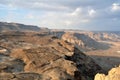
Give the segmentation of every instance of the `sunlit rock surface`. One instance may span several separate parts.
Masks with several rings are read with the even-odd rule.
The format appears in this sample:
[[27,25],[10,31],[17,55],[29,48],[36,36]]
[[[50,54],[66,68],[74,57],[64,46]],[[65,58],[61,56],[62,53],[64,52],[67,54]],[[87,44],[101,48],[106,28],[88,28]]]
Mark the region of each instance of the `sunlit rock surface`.
[[120,66],[118,67],[112,68],[108,73],[108,75],[100,74],[99,73],[97,74],[96,75],[94,80],[120,80]]

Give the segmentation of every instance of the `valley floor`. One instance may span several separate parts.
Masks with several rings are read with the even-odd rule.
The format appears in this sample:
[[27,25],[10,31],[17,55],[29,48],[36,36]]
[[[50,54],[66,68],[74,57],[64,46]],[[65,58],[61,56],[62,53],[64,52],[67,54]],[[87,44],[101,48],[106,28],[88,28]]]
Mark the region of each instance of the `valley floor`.
[[86,52],[86,54],[93,58],[103,69],[107,71],[112,68],[119,65],[120,63],[120,42],[104,42],[107,43],[112,44],[112,45],[109,49],[105,50],[100,50],[90,51]]

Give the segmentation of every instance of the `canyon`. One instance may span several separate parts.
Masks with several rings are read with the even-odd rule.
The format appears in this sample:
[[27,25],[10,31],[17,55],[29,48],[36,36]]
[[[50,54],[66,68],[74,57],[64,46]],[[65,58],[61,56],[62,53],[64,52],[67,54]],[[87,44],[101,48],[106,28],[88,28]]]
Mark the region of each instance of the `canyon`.
[[102,32],[89,31],[67,30],[63,31],[65,30],[58,30],[60,31],[55,30],[54,29],[53,34],[57,36],[61,39],[73,44],[83,52],[87,55],[88,55],[96,61],[96,63],[98,63],[103,69],[107,71],[111,69],[111,68],[119,65],[120,61],[120,56],[119,52],[120,48],[120,33],[119,31],[113,32],[114,31],[109,32],[105,31],[107,32],[100,31]]
[[[112,32],[114,31],[91,31],[69,30],[56,30],[45,28],[40,28],[36,26],[13,23],[0,22],[0,80],[95,80],[115,80],[120,79],[119,74],[120,55],[119,53],[120,49],[120,32],[118,31]],[[116,76],[116,78],[105,78],[109,76],[113,77],[110,75]],[[108,70],[109,72],[107,76],[107,74]],[[112,70],[110,69],[113,68]]]

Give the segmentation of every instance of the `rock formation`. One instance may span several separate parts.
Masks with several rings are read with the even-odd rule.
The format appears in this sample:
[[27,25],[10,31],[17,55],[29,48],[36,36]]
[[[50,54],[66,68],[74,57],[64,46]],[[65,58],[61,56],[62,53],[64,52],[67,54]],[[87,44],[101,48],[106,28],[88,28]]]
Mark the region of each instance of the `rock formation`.
[[88,35],[90,37],[95,40],[100,41],[120,41],[120,32],[118,31],[105,31],[107,32],[103,31],[104,32],[100,31],[102,32],[97,31],[99,32],[85,32],[84,34]]
[[59,34],[63,33],[62,34],[61,36],[67,33],[72,33],[83,34],[96,41],[112,41],[116,42],[120,41],[120,31],[88,31],[74,30],[52,30],[52,33],[53,31],[56,36],[57,36],[58,34],[60,38],[60,35]]
[[108,75],[98,73],[98,75],[97,73],[94,80],[120,80],[120,65],[119,67],[113,68],[108,72]]
[[62,39],[68,42],[72,43],[78,47],[79,48],[84,50],[84,51],[88,50],[92,50],[103,49],[107,49],[110,47],[108,45],[98,42],[87,35],[82,33],[68,32],[62,35]]

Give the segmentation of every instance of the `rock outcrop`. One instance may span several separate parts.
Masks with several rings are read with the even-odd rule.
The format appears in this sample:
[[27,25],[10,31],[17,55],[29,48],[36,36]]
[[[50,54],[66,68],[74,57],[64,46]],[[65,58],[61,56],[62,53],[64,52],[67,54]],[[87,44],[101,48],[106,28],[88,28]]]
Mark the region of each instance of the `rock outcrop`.
[[108,75],[98,73],[98,75],[97,73],[94,80],[120,80],[120,65],[119,67],[113,68],[108,72]]

